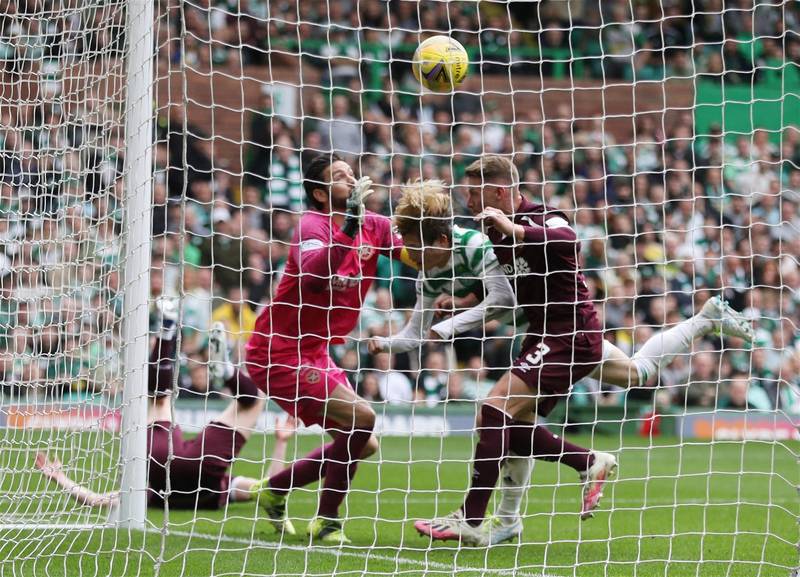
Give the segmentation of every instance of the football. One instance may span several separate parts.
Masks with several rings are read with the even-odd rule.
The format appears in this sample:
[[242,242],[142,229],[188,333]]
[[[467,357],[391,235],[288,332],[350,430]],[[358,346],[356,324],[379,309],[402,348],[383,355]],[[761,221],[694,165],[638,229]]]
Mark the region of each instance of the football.
[[435,92],[449,92],[459,85],[466,77],[469,65],[468,55],[464,47],[456,40],[444,35],[438,35],[427,39],[418,46],[413,57],[413,73],[417,80],[426,88]]

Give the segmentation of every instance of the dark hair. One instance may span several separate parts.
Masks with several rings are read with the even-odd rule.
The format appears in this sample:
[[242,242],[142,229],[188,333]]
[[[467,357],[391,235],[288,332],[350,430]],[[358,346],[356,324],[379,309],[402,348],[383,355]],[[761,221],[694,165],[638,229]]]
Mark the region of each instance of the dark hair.
[[307,201],[309,206],[318,209],[324,207],[313,195],[314,190],[319,188],[326,189],[330,184],[324,177],[324,172],[334,163],[343,159],[334,153],[321,153],[312,159],[305,168],[303,185],[305,190]]

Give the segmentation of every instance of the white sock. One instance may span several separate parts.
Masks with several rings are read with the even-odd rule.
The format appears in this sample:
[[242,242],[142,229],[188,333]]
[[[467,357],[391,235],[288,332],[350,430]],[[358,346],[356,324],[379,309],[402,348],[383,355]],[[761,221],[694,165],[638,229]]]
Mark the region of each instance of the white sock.
[[235,373],[235,368],[232,362],[227,358],[226,359],[223,365],[224,369],[223,370],[223,378],[225,381],[229,380],[234,377]]
[[506,520],[515,519],[520,513],[522,501],[530,486],[530,480],[534,462],[533,457],[521,457],[511,453],[504,463],[501,472],[500,502],[494,514]]
[[714,329],[713,322],[701,313],[681,322],[673,328],[660,332],[652,336],[632,358],[639,374],[640,384],[646,383],[649,378],[671,362],[679,354],[686,353],[691,349],[693,341],[697,338],[706,335]]
[[169,341],[174,339],[176,335],[177,329],[177,324],[173,322],[166,326],[162,325],[159,334],[159,338],[162,340]]

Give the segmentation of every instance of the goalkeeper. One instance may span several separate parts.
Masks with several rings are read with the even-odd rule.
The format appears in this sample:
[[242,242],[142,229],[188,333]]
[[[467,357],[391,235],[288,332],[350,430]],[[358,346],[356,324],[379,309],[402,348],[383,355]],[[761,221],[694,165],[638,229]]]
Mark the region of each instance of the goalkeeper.
[[294,526],[286,516],[286,500],[293,489],[311,484],[323,478],[317,514],[309,523],[307,533],[313,540],[333,544],[349,544],[338,510],[348,491],[359,461],[377,451],[377,441],[372,432],[375,422],[375,413],[369,404],[355,393],[343,371],[334,364],[327,351],[330,344],[344,342],[355,327],[366,295],[377,275],[377,262],[380,254],[400,259],[403,253],[401,240],[391,232],[391,221],[386,217],[366,211],[363,200],[372,192],[372,180],[366,176],[356,179],[351,167],[336,155],[322,154],[312,160],[305,169],[304,184],[310,209],[301,218],[296,229],[285,270],[272,301],[260,315],[246,349],[248,371],[255,382],[282,408],[308,425],[319,424],[334,438],[331,442],[313,451],[264,483],[265,490],[260,494],[272,524],[281,533],[295,534]]
[[[229,470],[254,428],[266,402],[265,396],[246,375],[238,373],[228,359],[224,332],[220,323],[213,328],[210,340],[211,372],[226,376],[225,385],[233,391],[236,397],[218,418],[208,424],[195,439],[184,440],[180,426],[173,422],[169,399],[175,370],[177,314],[173,303],[163,299],[157,303],[162,319],[162,326],[150,357],[149,374],[148,440],[149,470],[148,505],[162,508],[166,500],[173,509],[219,509],[229,501],[247,501],[256,498],[260,486],[258,480],[241,476],[231,477]],[[58,459],[51,459],[43,453],[37,453],[35,465],[43,474],[57,483],[79,503],[93,507],[116,507],[119,502],[119,492],[96,493],[69,478]],[[283,428],[276,428],[276,444],[270,469],[270,475],[280,470],[287,442],[294,432],[294,419],[288,419]]]

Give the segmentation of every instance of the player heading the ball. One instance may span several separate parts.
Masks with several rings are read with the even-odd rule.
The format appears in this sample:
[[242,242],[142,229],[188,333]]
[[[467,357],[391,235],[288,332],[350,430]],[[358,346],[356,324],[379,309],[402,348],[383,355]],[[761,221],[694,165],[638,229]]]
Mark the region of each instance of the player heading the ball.
[[[488,238],[478,231],[452,225],[451,198],[445,183],[439,180],[419,180],[404,185],[395,212],[394,222],[397,232],[401,235],[408,257],[420,271],[417,283],[417,302],[409,321],[397,335],[373,338],[369,346],[371,353],[390,352],[400,353],[419,347],[425,339],[446,340],[508,314],[514,310],[516,303],[512,289],[498,262]],[[438,300],[443,295],[462,299],[479,291],[481,299],[478,304],[432,326]]]

